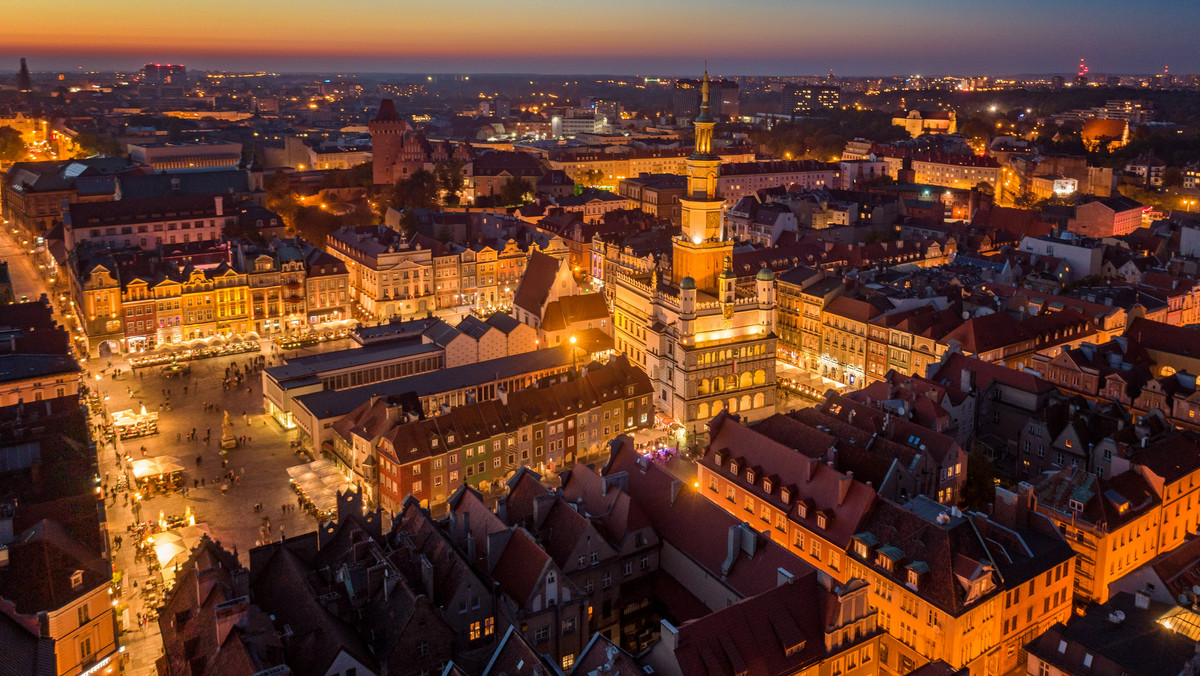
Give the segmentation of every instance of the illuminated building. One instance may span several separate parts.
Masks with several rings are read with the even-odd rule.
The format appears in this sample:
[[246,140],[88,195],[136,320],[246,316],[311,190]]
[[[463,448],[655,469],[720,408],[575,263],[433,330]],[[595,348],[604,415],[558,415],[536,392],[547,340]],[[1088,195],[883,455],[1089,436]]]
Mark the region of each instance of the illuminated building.
[[722,228],[722,201],[716,193],[721,158],[712,152],[713,131],[716,121],[710,113],[707,74],[702,85],[702,107],[695,121],[695,152],[687,159],[687,192],[680,198],[682,233],[673,239],[670,279],[661,278],[657,268],[644,273],[621,269],[605,282],[612,294],[615,347],[648,374],[654,386],[655,406],[693,433],[703,433],[706,421],[722,409],[737,413],[754,420],[774,414],[775,366],[775,282],[773,272],[764,269],[757,274],[753,293],[737,289],[737,278],[732,269],[733,243]]
[[[1019,664],[1021,646],[1071,613],[1076,553],[1044,519],[1031,518],[1030,492],[1020,496],[998,491],[996,513],[990,518],[982,514],[961,512],[921,495],[902,504],[876,496],[872,486],[838,469],[722,416],[713,421],[712,440],[698,469],[699,490],[712,502],[749,523],[801,559],[841,583],[864,579],[870,586],[869,606],[877,612],[878,625],[918,657],[898,671],[906,673],[924,660],[941,660],[957,668],[970,667],[972,673],[1006,673]],[[816,432],[794,440],[817,450],[834,439]]]
[[1115,582],[1140,566],[1182,545],[1200,520],[1200,446],[1192,436],[1180,433],[1128,450],[1128,457],[1112,457],[1112,478],[1103,478],[1078,468],[1066,468],[1047,475],[1032,489],[1036,494],[1036,509],[1056,524],[1080,557],[1075,584],[1075,595],[1082,601],[1106,602]]
[[[0,508],[0,578],[0,612],[53,643],[49,668],[35,673],[52,673],[60,676],[107,675],[117,673],[118,643],[116,605],[111,594],[112,572],[109,562],[59,521],[45,518],[29,526],[21,522],[21,509],[28,508],[23,502],[19,509],[7,503]],[[6,632],[2,655],[6,661],[13,658],[11,636]],[[100,525],[92,520],[91,529]]]
[[806,116],[819,112],[835,110],[839,107],[840,89],[834,86],[786,85],[782,91],[782,111],[785,115],[800,116]]
[[952,134],[956,132],[956,114],[954,110],[944,111],[929,111],[911,110],[904,114],[898,114],[892,117],[892,125],[903,127],[913,138],[926,134]]
[[432,170],[440,161],[461,160],[467,187],[471,185],[471,163],[474,155],[468,143],[432,142],[401,118],[392,99],[383,99],[375,118],[368,123],[372,146],[373,178],[375,185],[392,185],[421,169]]

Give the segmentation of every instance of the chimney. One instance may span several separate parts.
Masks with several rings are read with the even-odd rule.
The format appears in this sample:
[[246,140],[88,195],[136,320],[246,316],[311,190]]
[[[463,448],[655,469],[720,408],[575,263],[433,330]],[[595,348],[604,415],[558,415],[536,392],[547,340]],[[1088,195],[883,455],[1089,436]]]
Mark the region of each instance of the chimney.
[[1147,591],[1143,588],[1138,590],[1135,594],[1135,607],[1144,610],[1149,610],[1150,597]]
[[246,619],[250,605],[249,596],[241,596],[218,604],[214,606],[216,638],[218,646],[223,644],[232,628]]
[[964,392],[970,393],[973,389],[975,384],[975,372],[965,368],[960,373],[960,389]]
[[197,587],[197,599],[203,600],[219,579],[219,568],[215,567],[202,570],[197,570],[195,576]]
[[214,196],[215,208],[215,215],[219,217],[224,215],[224,201],[223,196],[219,195]]
[[815,467],[819,461],[817,458],[808,458],[802,462],[802,468],[805,482],[807,483],[811,480],[815,470]]
[[781,567],[777,569],[777,586],[783,586],[786,584],[792,584],[795,580],[795,575]]
[[678,479],[672,480],[671,488],[670,503],[673,505],[681,490],[683,486],[683,482]]
[[739,523],[730,527],[727,533],[727,556],[722,565],[722,576],[728,575],[728,574],[735,562],[741,547],[741,537],[740,530],[743,524]]
[[851,486],[853,482],[853,472],[848,471],[844,476],[839,479],[838,490],[838,505],[840,506],[844,501],[849,492]]
[[462,516],[462,523],[460,536],[465,539],[466,548],[468,552],[468,556],[472,559],[474,558],[474,539],[471,532],[470,525],[470,517],[469,512],[464,512]]
[[425,595],[432,605],[437,605],[437,601],[435,597],[434,580],[434,574],[433,565],[423,553],[420,557],[421,575]]

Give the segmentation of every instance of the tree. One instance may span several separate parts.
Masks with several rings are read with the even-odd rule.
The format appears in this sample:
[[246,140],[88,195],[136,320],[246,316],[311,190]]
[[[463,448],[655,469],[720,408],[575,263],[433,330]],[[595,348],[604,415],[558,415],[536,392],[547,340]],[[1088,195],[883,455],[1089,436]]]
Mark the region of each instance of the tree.
[[597,169],[591,169],[579,172],[575,176],[575,184],[589,188],[596,187],[602,184],[605,178],[604,173]]
[[434,167],[438,185],[444,196],[443,201],[447,206],[457,206],[460,201],[460,196],[464,186],[465,180],[463,173],[464,163],[458,159],[450,159],[439,163]]
[[505,206],[518,205],[522,205],[528,202],[533,192],[533,186],[528,180],[514,176],[509,179],[501,186],[500,195],[500,200]]
[[277,171],[264,179],[265,207],[279,214],[289,228],[295,230],[297,216],[300,206],[290,188],[290,180],[287,174],[282,171]]
[[439,191],[437,177],[430,171],[419,169],[406,179],[399,179],[380,203],[382,212],[390,206],[399,209],[432,209],[437,206]]
[[98,134],[87,132],[81,132],[74,140],[76,145],[79,149],[78,157],[84,158],[98,155],[114,157],[121,155],[121,149],[115,138],[107,134]]
[[1176,166],[1170,166],[1165,169],[1162,176],[1163,185],[1167,187],[1174,187],[1182,185],[1183,177],[1182,169]]
[[372,162],[365,162],[349,168],[347,178],[349,186],[360,187],[370,190],[373,188],[373,166]]
[[26,155],[27,149],[19,131],[9,126],[4,126],[0,128],[0,162],[5,163],[10,163],[23,159]]

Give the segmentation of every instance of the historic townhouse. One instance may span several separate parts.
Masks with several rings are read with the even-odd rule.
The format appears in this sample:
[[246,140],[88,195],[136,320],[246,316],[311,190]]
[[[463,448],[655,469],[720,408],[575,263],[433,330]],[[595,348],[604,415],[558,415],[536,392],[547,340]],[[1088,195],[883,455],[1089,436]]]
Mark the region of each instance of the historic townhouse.
[[[607,443],[617,435],[653,424],[650,384],[644,374],[619,355],[602,366],[593,364],[575,377],[557,383],[497,394],[500,399],[449,407],[440,415],[423,419],[401,418],[380,435],[354,432],[374,444],[356,446],[355,467],[377,466],[379,505],[394,512],[405,494],[411,494],[427,505],[441,504],[458,486],[465,484],[487,493],[524,465],[543,471],[557,471],[601,454]],[[371,480],[365,472],[361,480]]]

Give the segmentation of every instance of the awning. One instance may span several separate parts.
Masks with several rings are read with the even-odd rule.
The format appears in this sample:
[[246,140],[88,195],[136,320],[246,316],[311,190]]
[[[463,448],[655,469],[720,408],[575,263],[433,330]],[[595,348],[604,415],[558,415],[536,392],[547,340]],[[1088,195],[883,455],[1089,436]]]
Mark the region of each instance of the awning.
[[134,479],[139,480],[145,478],[171,474],[184,471],[184,467],[175,456],[161,456],[154,458],[145,458],[132,461]]

